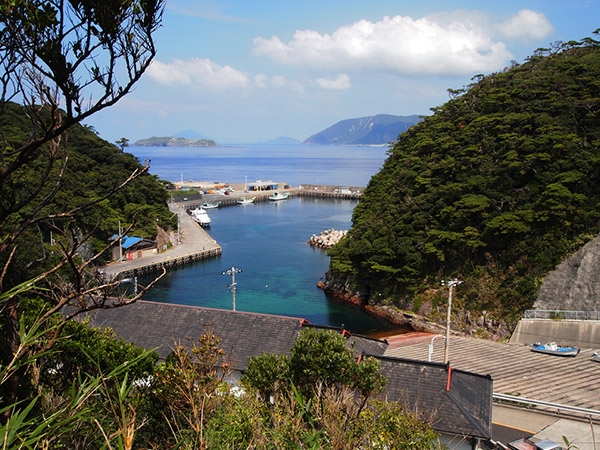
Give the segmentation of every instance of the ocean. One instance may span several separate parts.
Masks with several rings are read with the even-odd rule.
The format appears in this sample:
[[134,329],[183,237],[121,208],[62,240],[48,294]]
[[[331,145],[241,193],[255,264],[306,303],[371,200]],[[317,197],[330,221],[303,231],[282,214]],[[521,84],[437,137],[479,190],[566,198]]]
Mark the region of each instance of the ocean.
[[[349,229],[351,222],[352,212],[358,201],[294,197],[283,201],[231,206],[208,210],[212,222],[207,231],[222,247],[222,257],[190,264],[171,271],[143,298],[149,300],[223,309],[233,308],[232,276],[222,273],[232,268],[242,270],[235,275],[235,310],[298,317],[320,325],[341,326],[352,332],[366,333],[391,328],[388,323],[370,315],[358,308],[330,297],[317,287],[317,282],[323,279],[330,260],[325,251],[310,246],[307,242],[310,237],[327,229]],[[366,186],[371,176],[379,170],[385,160],[387,148],[308,146],[301,145],[281,146],[252,145],[211,148],[169,148],[129,147],[129,151],[142,160],[151,159],[150,173],[170,181],[185,180],[239,183],[266,180],[285,182],[291,185],[318,184],[349,186]],[[140,278],[142,284],[148,281]]]

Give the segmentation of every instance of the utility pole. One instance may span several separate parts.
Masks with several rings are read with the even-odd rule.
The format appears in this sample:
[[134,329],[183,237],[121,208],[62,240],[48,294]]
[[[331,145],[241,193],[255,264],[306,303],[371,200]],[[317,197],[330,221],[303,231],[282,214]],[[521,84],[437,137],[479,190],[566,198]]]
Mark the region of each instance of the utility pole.
[[237,283],[235,281],[235,274],[237,273],[241,273],[242,271],[241,269],[234,267],[232,267],[232,268],[222,272],[223,275],[231,275],[232,279],[232,281],[230,286],[232,294],[232,303],[233,311],[236,311],[236,301],[235,297],[236,293],[236,287]]
[[458,280],[456,278],[449,280],[442,280],[441,283],[442,286],[449,285],[449,293],[447,310],[446,333],[445,339],[444,358],[444,363],[447,364],[449,357],[449,347],[450,327],[451,319],[452,297],[453,287],[461,284],[464,282]]
[[122,230],[120,221],[120,219],[118,223],[119,227],[118,233],[119,235],[119,262],[122,262],[122,256],[123,258],[122,249]]

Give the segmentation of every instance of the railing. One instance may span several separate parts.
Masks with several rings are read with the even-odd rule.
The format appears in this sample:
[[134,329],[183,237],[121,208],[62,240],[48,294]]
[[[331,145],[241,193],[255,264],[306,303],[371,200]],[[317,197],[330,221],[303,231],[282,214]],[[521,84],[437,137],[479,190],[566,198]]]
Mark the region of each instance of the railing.
[[524,316],[525,319],[554,319],[558,320],[562,319],[575,320],[600,320],[600,311],[579,311],[557,310],[526,310]]
[[595,418],[600,417],[600,410],[591,409],[565,405],[521,397],[497,393],[493,393],[493,399],[501,403],[504,401],[512,403],[516,403],[524,405],[528,407],[534,406],[538,406],[554,410],[558,414],[564,413],[581,414],[592,419],[595,415]]

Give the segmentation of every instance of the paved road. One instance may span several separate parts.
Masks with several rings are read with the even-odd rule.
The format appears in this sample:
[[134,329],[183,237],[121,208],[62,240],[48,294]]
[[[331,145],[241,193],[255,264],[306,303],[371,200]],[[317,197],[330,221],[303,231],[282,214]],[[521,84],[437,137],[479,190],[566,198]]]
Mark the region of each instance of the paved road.
[[130,270],[165,261],[199,253],[206,250],[216,249],[220,247],[218,243],[201,227],[177,204],[169,204],[171,211],[178,214],[179,218],[181,237],[181,243],[160,254],[153,254],[132,260],[119,262],[112,262],[104,268],[105,272],[109,278],[112,278],[122,271]]

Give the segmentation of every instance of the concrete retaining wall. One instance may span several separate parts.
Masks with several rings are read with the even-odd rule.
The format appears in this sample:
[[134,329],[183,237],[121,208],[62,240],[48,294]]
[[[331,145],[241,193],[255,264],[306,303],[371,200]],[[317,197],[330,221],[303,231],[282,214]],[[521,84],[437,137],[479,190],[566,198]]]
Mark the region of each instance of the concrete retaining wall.
[[530,319],[521,319],[518,324],[510,340],[510,344],[531,344],[535,342],[539,342],[543,344],[551,342],[555,342],[560,345],[569,345],[579,347],[585,349],[600,349],[600,321],[590,320],[586,321],[574,320]]

